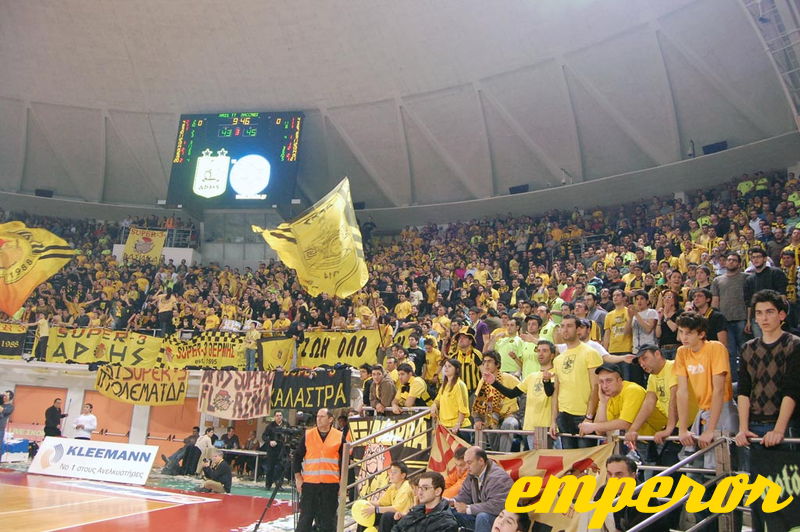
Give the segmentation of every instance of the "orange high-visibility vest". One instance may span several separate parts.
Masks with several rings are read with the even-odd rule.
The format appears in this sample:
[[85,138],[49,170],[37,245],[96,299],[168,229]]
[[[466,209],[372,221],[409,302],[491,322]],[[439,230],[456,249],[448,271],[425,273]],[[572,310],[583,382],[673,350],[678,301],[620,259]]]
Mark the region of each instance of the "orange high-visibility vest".
[[305,439],[306,450],[302,465],[303,483],[338,483],[340,479],[339,451],[342,444],[342,432],[332,426],[324,441],[320,436],[319,430],[315,427],[306,431]]

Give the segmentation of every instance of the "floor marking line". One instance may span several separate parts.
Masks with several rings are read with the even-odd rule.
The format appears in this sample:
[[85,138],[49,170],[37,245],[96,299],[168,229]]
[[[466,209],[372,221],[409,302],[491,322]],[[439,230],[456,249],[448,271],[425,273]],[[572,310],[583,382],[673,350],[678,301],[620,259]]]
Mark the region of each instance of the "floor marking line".
[[38,507],[33,507],[24,509],[5,511],[0,512],[0,517],[9,515],[10,514],[49,510],[52,509],[99,502],[119,499],[116,497],[106,497],[106,498],[87,500],[61,504],[57,505]]

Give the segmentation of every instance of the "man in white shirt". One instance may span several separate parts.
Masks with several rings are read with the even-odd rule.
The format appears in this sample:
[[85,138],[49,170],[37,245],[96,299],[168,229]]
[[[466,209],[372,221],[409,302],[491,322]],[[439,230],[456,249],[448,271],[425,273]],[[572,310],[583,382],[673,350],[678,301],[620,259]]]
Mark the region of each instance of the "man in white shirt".
[[97,419],[93,413],[92,415],[93,405],[89,403],[87,403],[83,406],[81,415],[76,418],[74,422],[75,433],[74,434],[74,439],[89,440],[91,439],[92,432],[97,428]]

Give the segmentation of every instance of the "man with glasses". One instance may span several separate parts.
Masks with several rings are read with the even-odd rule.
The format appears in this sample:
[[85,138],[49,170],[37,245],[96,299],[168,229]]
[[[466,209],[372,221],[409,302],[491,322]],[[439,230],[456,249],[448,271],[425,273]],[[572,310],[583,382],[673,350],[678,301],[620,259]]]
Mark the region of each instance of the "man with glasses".
[[419,504],[415,506],[397,522],[392,530],[396,532],[455,532],[459,529],[457,522],[451,511],[447,500],[442,498],[445,482],[443,476],[437,472],[428,471],[420,475],[417,488],[417,497]]

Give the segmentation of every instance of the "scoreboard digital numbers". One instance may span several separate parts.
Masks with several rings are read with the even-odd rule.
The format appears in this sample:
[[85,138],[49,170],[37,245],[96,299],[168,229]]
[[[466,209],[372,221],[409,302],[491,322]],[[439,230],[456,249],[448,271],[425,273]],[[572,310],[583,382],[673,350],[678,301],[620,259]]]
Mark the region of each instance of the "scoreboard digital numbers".
[[182,204],[199,208],[262,207],[266,205],[290,203],[296,183],[298,147],[304,116],[301,112],[238,112],[230,113],[181,115],[172,163],[167,201],[171,205]]

